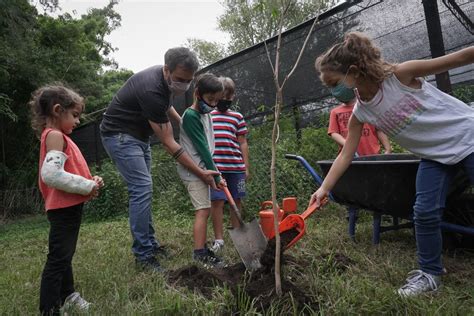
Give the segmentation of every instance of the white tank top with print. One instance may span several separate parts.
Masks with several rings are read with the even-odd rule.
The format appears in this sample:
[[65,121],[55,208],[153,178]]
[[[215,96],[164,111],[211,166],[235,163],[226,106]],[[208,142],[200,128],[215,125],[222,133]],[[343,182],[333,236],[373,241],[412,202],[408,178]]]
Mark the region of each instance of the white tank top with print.
[[422,158],[433,160],[445,164],[456,164],[474,151],[474,109],[461,101],[441,91],[421,78],[417,78],[421,83],[421,89],[410,88],[404,85],[393,74],[383,82],[379,90],[372,100],[365,102],[359,100],[355,106],[353,112],[357,119],[361,122],[371,123],[384,132],[401,146]]

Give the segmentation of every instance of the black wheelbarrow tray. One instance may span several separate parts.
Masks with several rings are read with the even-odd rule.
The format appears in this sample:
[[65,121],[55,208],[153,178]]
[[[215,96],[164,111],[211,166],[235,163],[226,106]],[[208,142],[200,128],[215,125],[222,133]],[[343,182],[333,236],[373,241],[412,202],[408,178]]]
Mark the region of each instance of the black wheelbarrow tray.
[[[403,228],[398,223],[398,218],[412,220],[416,189],[416,174],[420,160],[417,156],[410,154],[384,154],[359,157],[355,158],[347,170],[336,184],[330,194],[330,199],[340,204],[352,207],[374,211],[374,243],[378,243],[379,237],[375,235],[380,233],[380,215],[385,214],[390,215],[397,219],[395,226],[385,230]],[[468,178],[461,169],[455,177],[448,193],[442,225],[443,230],[464,234],[474,235],[474,199],[472,193],[466,192],[470,184]],[[311,175],[317,184],[321,185],[322,179],[303,157],[286,154],[285,158],[298,160]],[[317,162],[325,177],[335,160],[323,160]],[[411,222],[403,227],[412,226]]]

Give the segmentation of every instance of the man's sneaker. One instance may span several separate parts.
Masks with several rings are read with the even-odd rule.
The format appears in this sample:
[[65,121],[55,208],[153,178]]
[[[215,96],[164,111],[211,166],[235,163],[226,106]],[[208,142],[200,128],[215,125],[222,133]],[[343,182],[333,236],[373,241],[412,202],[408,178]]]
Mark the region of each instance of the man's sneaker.
[[74,309],[82,311],[88,311],[91,304],[81,297],[79,293],[77,292],[73,292],[73,293],[68,296],[67,296],[61,309],[64,311],[71,309]]
[[424,272],[420,270],[414,270],[408,273],[408,277],[406,280],[407,283],[398,290],[398,294],[403,297],[409,297],[418,295],[425,292],[436,291],[441,284],[441,280],[439,276],[432,275]]
[[215,253],[217,253],[223,250],[224,246],[224,241],[222,240],[217,239],[216,241],[215,239],[210,249],[211,251]]
[[195,252],[193,254],[193,259],[198,262],[205,266],[207,268],[223,268],[225,265],[223,261],[219,257],[214,254],[214,252],[207,248],[206,247],[206,251],[204,254],[200,254]]
[[142,260],[136,259],[136,266],[144,270],[149,270],[153,272],[157,272],[160,273],[164,272],[164,270],[161,266],[158,260],[154,257],[149,257],[148,259]]
[[156,256],[167,259],[171,256],[169,251],[168,250],[165,246],[158,246],[153,249],[153,255]]

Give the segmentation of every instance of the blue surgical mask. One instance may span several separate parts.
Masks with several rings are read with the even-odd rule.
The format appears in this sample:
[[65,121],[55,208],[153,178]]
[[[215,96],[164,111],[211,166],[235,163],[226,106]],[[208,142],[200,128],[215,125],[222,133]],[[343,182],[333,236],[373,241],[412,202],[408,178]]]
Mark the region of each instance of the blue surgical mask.
[[353,100],[356,96],[353,88],[346,86],[345,81],[346,78],[349,70],[348,70],[343,80],[337,84],[334,88],[330,88],[331,93],[335,98],[341,102],[346,103],[348,103]]
[[198,107],[201,114],[205,114],[209,113],[214,110],[214,107],[213,107],[206,103],[203,99],[199,98],[198,101]]

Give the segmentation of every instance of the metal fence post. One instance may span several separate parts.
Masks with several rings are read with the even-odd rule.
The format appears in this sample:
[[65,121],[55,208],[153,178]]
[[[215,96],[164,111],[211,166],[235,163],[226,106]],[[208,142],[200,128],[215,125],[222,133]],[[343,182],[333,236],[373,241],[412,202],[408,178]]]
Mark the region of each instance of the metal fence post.
[[[443,40],[442,31],[439,15],[438,6],[436,0],[422,0],[427,28],[430,47],[432,59],[438,57],[445,55],[445,49]],[[452,93],[452,89],[449,74],[449,72],[443,72],[435,75],[436,83],[438,88],[446,93]]]

